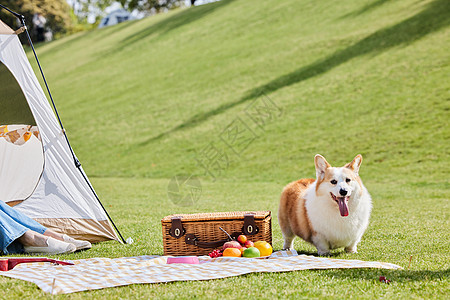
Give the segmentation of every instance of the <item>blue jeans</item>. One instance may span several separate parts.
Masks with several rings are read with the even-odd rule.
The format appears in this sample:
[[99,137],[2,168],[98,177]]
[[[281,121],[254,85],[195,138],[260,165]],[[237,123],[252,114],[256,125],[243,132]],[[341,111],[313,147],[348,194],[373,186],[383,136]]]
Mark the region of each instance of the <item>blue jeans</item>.
[[0,250],[5,254],[15,253],[19,253],[23,252],[23,246],[16,240],[23,235],[26,231],[31,230],[42,234],[48,229],[37,222],[23,214],[15,210],[5,203],[4,201],[0,200]]

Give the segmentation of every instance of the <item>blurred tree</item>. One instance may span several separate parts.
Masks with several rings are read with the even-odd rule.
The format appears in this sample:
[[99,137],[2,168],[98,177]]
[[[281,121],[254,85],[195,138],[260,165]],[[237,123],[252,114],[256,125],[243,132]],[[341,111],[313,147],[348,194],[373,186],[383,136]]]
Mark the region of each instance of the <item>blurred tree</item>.
[[119,3],[126,9],[130,11],[136,10],[149,13],[154,12],[158,13],[162,11],[178,7],[185,1],[181,0],[69,0],[72,4],[73,9],[75,13],[80,19],[88,18],[86,17],[95,15],[96,19],[103,16],[105,9],[111,5],[115,2]]
[[[2,4],[17,13],[25,16],[26,24],[33,40],[33,41],[37,41],[37,29],[33,22],[33,17],[37,14],[41,14],[46,19],[45,26],[45,30],[51,30],[52,34],[57,36],[66,32],[72,27],[72,20],[70,15],[71,11],[70,7],[65,0],[2,0]],[[2,20],[14,29],[19,27],[19,24],[16,18],[11,14],[2,10],[0,12]]]
[[158,12],[174,8],[179,7],[183,1],[179,0],[119,0],[123,7],[127,8],[129,11],[136,9],[140,11],[152,11]]
[[105,15],[105,9],[113,4],[117,0],[70,0],[74,12],[77,17],[79,22],[84,23],[82,22],[87,22],[88,16],[94,16],[97,22],[98,20]]

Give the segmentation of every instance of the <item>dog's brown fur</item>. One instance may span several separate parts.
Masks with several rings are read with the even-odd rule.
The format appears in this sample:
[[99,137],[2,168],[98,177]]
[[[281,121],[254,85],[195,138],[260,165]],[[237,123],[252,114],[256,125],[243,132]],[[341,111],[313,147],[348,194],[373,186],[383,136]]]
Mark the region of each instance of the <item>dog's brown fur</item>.
[[306,241],[312,243],[311,239],[313,232],[306,210],[305,203],[305,199],[303,195],[309,185],[313,183],[316,179],[301,179],[287,185],[284,189],[281,196],[279,211],[284,215],[293,215],[300,216],[297,218],[283,218],[278,221],[283,233],[287,230],[292,230],[294,234],[299,236]]

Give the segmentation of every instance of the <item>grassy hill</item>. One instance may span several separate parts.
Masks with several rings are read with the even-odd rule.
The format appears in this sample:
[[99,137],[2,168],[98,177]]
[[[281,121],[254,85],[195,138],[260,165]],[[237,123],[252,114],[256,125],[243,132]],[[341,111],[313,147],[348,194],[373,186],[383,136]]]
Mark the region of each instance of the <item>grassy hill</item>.
[[[374,200],[374,209],[370,226],[356,255],[337,253],[344,258],[389,261],[410,269],[400,272],[384,272],[375,270],[302,272],[281,274],[254,275],[217,281],[151,286],[138,286],[94,292],[93,297],[121,297],[132,291],[143,297],[155,295],[179,296],[189,290],[199,297],[233,296],[233,286],[240,285],[252,296],[275,297],[344,297],[344,290],[357,297],[441,298],[448,292],[449,244],[448,194],[449,190],[449,82],[450,6],[447,0],[421,1],[352,0],[334,1],[287,0],[281,1],[224,0],[210,4],[172,12],[72,36],[38,47],[37,51],[70,139],[76,153],[123,234],[139,241],[125,249],[115,243],[105,243],[75,257],[163,254],[159,221],[166,214],[186,212],[268,209],[277,212],[279,193],[284,185],[298,178],[314,176],[313,156],[320,152],[332,165],[343,165],[360,152],[364,158],[361,175]],[[169,179],[180,174],[199,176],[202,186],[202,197],[191,206],[183,207],[170,202],[166,196]],[[282,239],[274,217],[274,248],[281,249]],[[377,277],[385,273],[394,280],[390,286],[379,286]],[[298,240],[295,247],[313,252],[314,248]]]
[[[101,177],[130,177],[169,178],[180,173],[202,174],[203,170],[197,166],[197,160],[210,142],[227,153],[229,162],[221,177],[234,179],[285,182],[298,176],[313,175],[312,157],[319,152],[339,165],[361,152],[365,159],[365,171],[371,178],[397,180],[408,172],[414,182],[443,181],[447,171],[442,164],[448,155],[448,83],[444,78],[448,75],[449,9],[448,1],[362,1],[359,6],[350,1],[337,2],[281,1],[277,4],[248,1],[223,1],[128,23],[67,38],[39,48],[39,53],[70,137],[89,174]],[[263,92],[283,113],[254,134],[259,136],[237,157],[220,139],[221,133],[239,116],[246,122],[241,114]]]
[[[442,180],[446,170],[434,167],[443,162],[447,156],[448,83],[444,79],[448,73],[448,32],[446,28],[450,21],[447,1],[365,1],[360,4],[300,1],[281,1],[277,4],[246,1],[222,1],[212,4],[162,15],[74,36],[39,48],[39,53],[76,151],[90,174],[100,177],[130,177],[169,178],[179,173],[202,173],[195,160],[210,142],[220,149],[220,135],[261,93],[265,93],[282,111],[246,149],[240,157],[233,156],[224,144],[230,162],[222,177],[283,182],[304,174],[313,175],[312,158],[317,152],[340,164],[361,152],[365,159],[366,172],[372,176],[396,180],[406,173],[415,173],[415,181]],[[424,177],[424,169],[434,170]]]

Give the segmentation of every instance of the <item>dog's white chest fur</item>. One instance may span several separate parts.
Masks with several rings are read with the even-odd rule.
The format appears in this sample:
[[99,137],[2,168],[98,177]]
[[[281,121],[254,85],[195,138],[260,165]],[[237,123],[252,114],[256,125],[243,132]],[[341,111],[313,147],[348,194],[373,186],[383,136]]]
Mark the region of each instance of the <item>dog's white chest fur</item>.
[[[363,185],[360,193],[356,193],[351,196],[348,203],[349,216],[344,217],[339,213],[338,204],[331,201],[329,195],[316,196],[315,183],[313,183],[308,189],[305,194],[305,205],[312,229],[317,234],[315,244],[325,243],[324,249],[326,245],[329,249],[344,247],[351,249],[354,245],[356,252],[356,245],[360,240],[368,225],[371,208],[371,197]],[[316,245],[319,251],[320,245]]]

